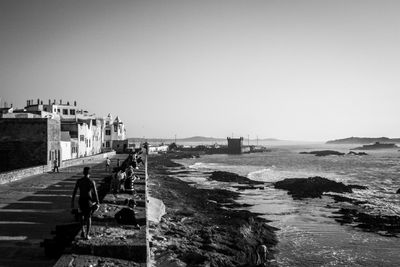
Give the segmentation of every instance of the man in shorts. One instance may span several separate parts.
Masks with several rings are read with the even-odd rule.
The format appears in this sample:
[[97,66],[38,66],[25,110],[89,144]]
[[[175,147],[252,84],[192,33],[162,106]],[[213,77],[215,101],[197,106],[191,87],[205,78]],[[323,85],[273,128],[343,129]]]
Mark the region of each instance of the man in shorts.
[[[81,236],[86,239],[90,239],[91,217],[93,212],[98,208],[99,200],[95,182],[90,179],[90,167],[85,167],[83,171],[84,177],[77,180],[75,186],[72,197],[71,208],[74,208],[75,197],[78,189],[80,194],[78,204],[79,202],[80,215],[81,225],[82,229]],[[86,231],[84,230],[86,225]]]

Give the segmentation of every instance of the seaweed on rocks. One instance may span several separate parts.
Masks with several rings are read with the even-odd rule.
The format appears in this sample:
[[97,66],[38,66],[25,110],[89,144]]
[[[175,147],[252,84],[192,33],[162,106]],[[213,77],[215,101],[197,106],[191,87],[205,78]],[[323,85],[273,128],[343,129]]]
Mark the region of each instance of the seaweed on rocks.
[[[257,258],[256,251],[259,245],[266,245],[268,249],[268,261],[266,266],[274,266],[273,260],[274,256],[274,246],[278,243],[275,233],[277,229],[267,224],[268,221],[247,210],[237,210],[233,208],[239,204],[235,201],[240,193],[221,189],[202,189],[196,188],[176,178],[166,175],[157,168],[149,167],[150,178],[149,183],[149,192],[151,196],[162,200],[166,207],[166,213],[158,225],[152,225],[150,231],[153,236],[152,243],[154,258],[159,267],[169,264],[195,266],[257,266]],[[166,162],[161,156],[152,156],[149,160],[153,167]]]
[[241,184],[246,184],[253,185],[260,184],[264,184],[263,182],[255,181],[243,176],[237,175],[239,174],[223,171],[214,171],[209,178],[209,179],[222,182],[233,182]]
[[345,153],[340,152],[332,150],[322,150],[320,151],[303,152],[300,152],[300,154],[312,154],[319,157],[324,156],[334,155],[341,156],[345,155]]
[[334,216],[336,221],[342,224],[351,224],[355,227],[362,229],[364,231],[377,233],[384,236],[394,237],[398,237],[400,233],[400,217],[392,215],[370,214],[365,211],[361,208],[341,208],[335,212],[336,216]]
[[293,198],[314,198],[321,197],[324,192],[351,193],[352,191],[351,187],[347,186],[340,182],[336,182],[322,177],[316,176],[317,177],[301,178],[292,178],[286,179],[279,181],[274,184],[275,188],[281,189],[288,190],[288,194],[292,195]]

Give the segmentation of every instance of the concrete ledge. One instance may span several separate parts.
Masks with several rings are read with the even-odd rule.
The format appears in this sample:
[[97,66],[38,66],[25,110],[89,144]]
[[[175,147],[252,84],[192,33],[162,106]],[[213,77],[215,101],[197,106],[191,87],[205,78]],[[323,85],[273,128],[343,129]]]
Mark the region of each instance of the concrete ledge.
[[[92,219],[94,223],[105,223],[109,225],[112,224],[119,225],[116,221],[114,217],[116,213],[126,206],[107,204],[103,204],[105,203],[101,204],[100,203],[100,208],[93,214]],[[137,207],[133,210],[135,210],[135,214],[136,220],[139,225],[146,225],[146,215],[145,208],[143,207]]]
[[137,202],[137,206],[140,206],[144,207],[145,206],[141,204],[139,205],[139,203],[141,203],[145,204],[144,197],[145,199],[145,196],[140,194],[135,196],[126,193],[122,193],[120,194],[107,194],[104,198],[102,202],[103,203],[108,204],[121,205],[125,205],[125,201],[131,199],[135,199]]
[[126,226],[112,227],[95,225],[97,226],[92,226],[91,233],[92,238],[89,240],[79,239],[74,241],[72,249],[73,253],[115,258],[134,261],[142,263],[146,262],[146,254],[147,250],[146,243],[146,228],[142,226],[140,230],[136,230],[132,227]]
[[[40,174],[48,172],[52,170],[52,165],[39,165],[41,166],[36,166],[28,168],[19,169],[11,171],[5,172],[0,173],[0,184],[3,184],[15,181],[26,177]],[[89,163],[96,160],[102,159],[107,157],[111,157],[115,155],[115,152],[109,152],[107,153],[103,153],[81,158],[73,159],[61,162],[61,168]]]
[[111,157],[116,155],[116,153],[114,150],[113,152],[109,152],[98,154],[92,155],[90,156],[73,159],[62,161],[60,165],[61,165],[60,168],[64,168],[66,167],[84,164],[88,163],[92,161],[104,159],[108,157]]
[[108,266],[131,267],[144,267],[147,265],[144,263],[138,263],[130,261],[112,258],[94,256],[90,255],[65,254],[61,257],[53,267],[77,267],[100,266]]
[[0,184],[3,184],[15,181],[21,179],[25,177],[41,174],[47,172],[51,170],[51,167],[48,165],[41,165],[41,166],[19,169],[12,171],[0,173]]

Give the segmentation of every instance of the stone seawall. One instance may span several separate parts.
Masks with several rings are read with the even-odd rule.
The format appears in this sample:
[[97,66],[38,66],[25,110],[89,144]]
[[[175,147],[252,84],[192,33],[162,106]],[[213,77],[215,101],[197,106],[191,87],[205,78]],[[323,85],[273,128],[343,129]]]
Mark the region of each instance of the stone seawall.
[[[52,165],[41,165],[37,166],[28,168],[19,169],[7,172],[0,173],[0,184],[3,184],[18,180],[26,177],[41,174],[52,170]],[[60,168],[63,168],[71,166],[84,164],[86,163],[90,163],[94,161],[103,159],[107,157],[111,157],[115,155],[115,152],[109,152],[86,157],[74,159],[69,160],[61,162]]]
[[117,153],[114,151],[110,152],[108,152],[94,155],[86,157],[79,158],[62,161],[61,164],[60,168],[71,167],[69,166],[79,165],[83,164],[90,163],[93,161],[100,160],[104,159],[108,157],[112,157]]
[[[148,209],[147,190],[147,156],[144,161],[145,164],[134,170],[135,174],[139,179],[133,183],[134,192],[110,193],[111,177],[111,173],[104,178],[103,181],[98,183],[99,187],[100,207],[92,216],[92,226],[90,234],[91,240],[82,239],[79,231],[73,239],[72,244],[64,250],[63,255],[59,258],[54,267],[72,266],[76,267],[99,266],[140,267],[146,267],[149,263],[149,246],[147,210]],[[126,209],[126,201],[134,199],[136,204],[135,211],[136,222],[130,221],[120,221],[115,217],[122,209]],[[129,158],[121,164],[123,170],[130,163]],[[113,157],[122,160],[123,155],[120,154]],[[105,173],[104,169],[100,168],[97,173]],[[54,240],[58,240],[61,236],[56,236]],[[132,217],[124,217],[127,219]]]

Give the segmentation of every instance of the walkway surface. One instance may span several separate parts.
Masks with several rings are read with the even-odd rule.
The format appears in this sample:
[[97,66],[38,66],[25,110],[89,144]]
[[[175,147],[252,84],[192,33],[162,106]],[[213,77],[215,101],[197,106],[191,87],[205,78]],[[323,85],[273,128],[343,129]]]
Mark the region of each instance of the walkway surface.
[[[104,160],[89,164],[73,166],[68,168],[60,169],[60,173],[47,173],[24,178],[20,180],[6,184],[0,186],[0,266],[11,266],[15,267],[24,266],[33,266],[40,267],[53,266],[57,260],[50,260],[45,257],[44,250],[40,245],[43,240],[52,237],[51,231],[55,229],[56,225],[74,222],[74,218],[70,212],[71,197],[75,181],[82,176],[82,171],[84,166],[88,166],[92,167],[91,177],[97,183],[110,174],[105,171],[105,165]],[[121,158],[121,163],[126,157],[126,155],[116,155],[112,160],[111,166],[115,166],[117,158]]]

